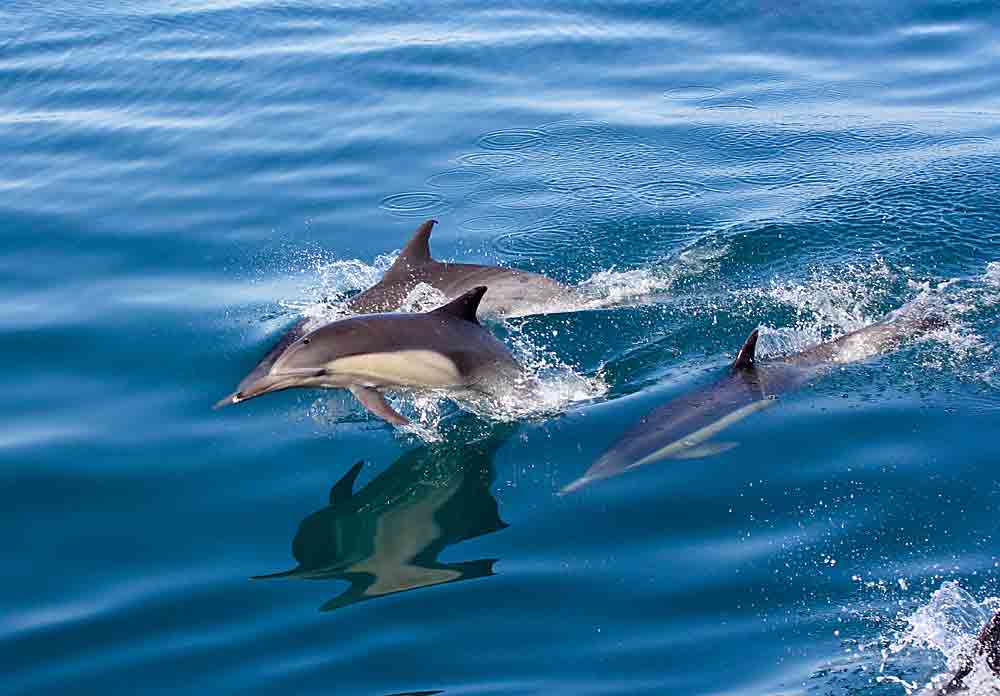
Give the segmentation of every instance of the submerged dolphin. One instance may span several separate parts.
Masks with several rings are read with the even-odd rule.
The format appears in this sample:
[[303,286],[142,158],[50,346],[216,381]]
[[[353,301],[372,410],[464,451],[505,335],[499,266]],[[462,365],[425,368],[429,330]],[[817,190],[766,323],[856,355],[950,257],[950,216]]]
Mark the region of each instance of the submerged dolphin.
[[347,388],[372,413],[396,425],[405,425],[409,421],[390,407],[379,389],[465,389],[489,393],[509,385],[521,376],[521,368],[505,346],[478,323],[475,312],[487,288],[478,286],[442,307],[423,314],[369,314],[333,322],[286,343],[269,367],[255,371],[241,383],[239,390],[217,403],[216,408],[237,403],[268,393],[296,387],[317,388]]
[[363,467],[360,461],[330,489],[329,505],[305,517],[300,524],[291,546],[298,567],[285,572],[261,576],[254,579],[291,578],[314,580],[347,580],[352,586],[320,608],[323,612],[370,599],[429,586],[491,576],[495,559],[448,562],[439,562],[438,557],[447,546],[504,529],[507,525],[499,516],[497,502],[490,491],[494,476],[492,458],[514,428],[505,426],[481,442],[424,447],[407,453],[360,490],[353,491],[354,482]]
[[559,494],[572,492],[591,482],[611,477],[643,465],[666,459],[687,459],[711,456],[731,449],[737,443],[713,441],[715,435],[750,415],[774,405],[778,394],[800,387],[832,365],[859,361],[897,348],[903,341],[939,327],[944,323],[939,317],[901,311],[882,321],[836,339],[771,362],[759,364],[755,357],[758,331],[754,329],[723,377],[706,387],[678,397],[657,408],[645,416],[606,451],[580,478],[564,487]]
[[[408,295],[422,282],[434,287],[450,301],[479,286],[487,286],[490,292],[481,302],[478,313],[481,317],[513,317],[561,311],[581,305],[582,299],[573,289],[545,276],[517,269],[473,264],[463,264],[435,261],[431,255],[429,245],[430,234],[437,220],[428,220],[419,227],[393,264],[377,284],[349,299],[345,307],[352,313],[364,314],[397,311]],[[310,319],[304,318],[297,321],[267,353],[237,387],[237,393],[244,392],[268,373],[284,351],[309,332]]]

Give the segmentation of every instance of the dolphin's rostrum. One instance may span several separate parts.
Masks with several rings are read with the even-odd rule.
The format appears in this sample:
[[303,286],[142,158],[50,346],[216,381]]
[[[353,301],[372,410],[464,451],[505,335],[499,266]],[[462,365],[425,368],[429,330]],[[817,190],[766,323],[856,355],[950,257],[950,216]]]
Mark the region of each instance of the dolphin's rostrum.
[[521,376],[520,367],[507,348],[477,322],[476,310],[487,288],[476,287],[446,305],[423,314],[376,314],[356,316],[328,324],[273,349],[273,362],[268,366],[261,365],[242,382],[238,391],[217,403],[216,407],[238,403],[267,393],[293,388],[347,388],[372,413],[394,424],[403,425],[409,421],[390,407],[380,391],[384,389],[465,389],[493,394]]
[[693,459],[722,453],[736,446],[735,442],[713,440],[718,433],[749,416],[775,404],[778,395],[801,386],[834,364],[859,361],[897,348],[903,341],[939,327],[944,323],[939,316],[905,308],[889,318],[836,339],[771,362],[761,363],[756,358],[758,330],[752,332],[724,376],[706,387],[680,396],[655,409],[644,417],[608,449],[581,477],[561,489],[560,494],[570,493],[594,481],[611,477],[646,464],[667,459]]

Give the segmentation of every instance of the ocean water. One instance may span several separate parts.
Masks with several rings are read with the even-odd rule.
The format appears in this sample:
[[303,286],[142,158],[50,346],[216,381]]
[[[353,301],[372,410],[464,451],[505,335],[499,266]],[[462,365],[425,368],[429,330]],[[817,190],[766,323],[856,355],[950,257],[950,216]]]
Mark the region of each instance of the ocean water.
[[[547,2],[314,2],[251,0],[93,2],[12,0],[0,5],[0,353],[6,366],[0,414],[0,690],[4,693],[419,694],[909,694],[957,663],[982,622],[1000,607],[1000,482],[996,441],[1000,394],[1000,19],[994,2]],[[328,317],[343,297],[376,281],[415,227],[432,216],[438,258],[524,267],[581,287],[591,301],[579,310],[490,324],[541,381],[536,400],[460,409],[439,396],[393,397],[418,425],[402,432],[370,417],[341,392],[284,392],[214,413],[211,408],[299,316]],[[730,430],[737,447],[714,457],[652,464],[563,497],[556,495],[648,410],[719,375],[751,329],[761,326],[761,354],[776,356],[858,328],[911,301],[931,303],[949,324],[891,354],[843,366]],[[330,490],[352,470],[358,474],[353,498]],[[982,674],[972,693],[993,693]]]

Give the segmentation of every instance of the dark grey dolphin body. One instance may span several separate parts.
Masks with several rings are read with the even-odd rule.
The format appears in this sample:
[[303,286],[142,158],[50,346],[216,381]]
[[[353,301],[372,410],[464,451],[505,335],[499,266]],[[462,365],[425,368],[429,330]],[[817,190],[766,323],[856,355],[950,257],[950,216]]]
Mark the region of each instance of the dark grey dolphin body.
[[455,298],[478,286],[486,286],[490,290],[480,306],[480,317],[511,317],[565,310],[581,299],[571,288],[542,275],[518,269],[484,265],[441,262],[433,259],[430,252],[429,239],[436,220],[428,220],[419,227],[380,282],[349,300],[347,306],[351,312],[381,312],[397,310],[409,294],[420,282],[432,286],[450,300]]
[[217,407],[244,401],[266,393],[292,388],[348,388],[373,414],[401,426],[409,421],[386,404],[380,389],[465,389],[488,393],[507,387],[521,375],[520,367],[506,347],[478,323],[475,312],[487,288],[478,286],[448,304],[429,312],[420,314],[375,314],[358,316],[330,323],[293,340],[286,341],[269,366],[261,366],[242,382],[239,390],[217,403]]
[[737,443],[713,441],[718,433],[750,415],[774,405],[778,395],[801,386],[834,365],[859,361],[894,349],[907,339],[941,326],[941,320],[935,316],[919,316],[914,313],[903,313],[833,340],[768,363],[759,363],[755,358],[758,330],[753,331],[723,377],[706,387],[680,396],[650,412],[608,449],[583,476],[562,489],[563,495],[596,480],[608,478],[643,465],[666,459],[690,459],[714,455],[735,447]]
[[499,517],[497,502],[490,489],[494,476],[492,459],[513,428],[507,426],[481,443],[442,445],[410,451],[361,489],[353,493],[353,484],[363,465],[359,462],[330,490],[329,505],[307,516],[300,524],[291,546],[297,565],[293,570],[257,578],[295,578],[313,580],[346,580],[352,584],[347,590],[321,607],[323,612],[389,594],[493,575],[494,559],[442,563],[436,559],[445,548],[459,542],[501,530],[507,526]]
[[[345,305],[351,313],[365,314],[397,311],[408,295],[421,283],[434,287],[450,301],[479,286],[487,286],[489,291],[479,304],[479,317],[512,317],[566,310],[581,304],[582,298],[572,289],[545,276],[517,269],[473,264],[463,264],[435,261],[431,255],[429,245],[430,234],[437,220],[428,220],[419,227],[394,263],[377,284],[349,299]],[[297,321],[268,352],[238,385],[237,392],[245,392],[267,374],[284,351],[309,332],[310,319],[303,318]]]

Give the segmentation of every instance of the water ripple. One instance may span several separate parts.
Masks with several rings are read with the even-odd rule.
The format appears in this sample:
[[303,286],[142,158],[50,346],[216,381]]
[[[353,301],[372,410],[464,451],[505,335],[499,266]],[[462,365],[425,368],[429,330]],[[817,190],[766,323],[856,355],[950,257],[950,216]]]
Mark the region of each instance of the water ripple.
[[397,216],[410,217],[423,216],[431,212],[443,209],[448,201],[439,193],[415,191],[396,194],[385,197],[381,202],[381,207],[388,212]]
[[545,140],[547,133],[536,129],[505,129],[487,133],[481,136],[478,141],[479,146],[488,150],[521,150],[535,147]]
[[514,185],[507,185],[481,189],[473,192],[467,196],[466,201],[474,203],[515,210],[541,208],[558,205],[563,202],[563,195],[559,192],[546,189],[522,187]]
[[718,96],[722,90],[716,87],[697,85],[688,85],[686,86],[680,86],[669,90],[664,94],[664,98],[676,100],[703,100]]
[[497,216],[484,216],[465,220],[459,224],[459,228],[465,231],[475,233],[480,233],[501,232],[509,230],[517,224],[515,219],[511,217],[495,215]]
[[491,178],[491,174],[481,169],[456,168],[433,175],[426,180],[426,185],[439,188],[461,188],[475,185],[483,183]]
[[513,166],[522,163],[525,159],[521,156],[513,153],[475,152],[462,155],[457,158],[458,162],[464,165],[469,166],[495,168],[503,168]]
[[657,206],[668,206],[675,202],[697,197],[711,190],[706,186],[697,182],[682,180],[665,180],[646,183],[639,186],[635,189],[634,194],[638,199],[650,205]]

